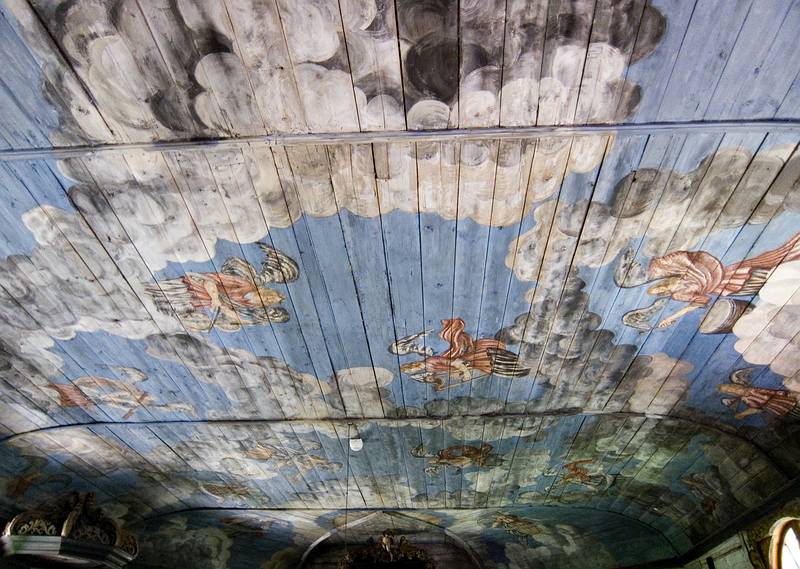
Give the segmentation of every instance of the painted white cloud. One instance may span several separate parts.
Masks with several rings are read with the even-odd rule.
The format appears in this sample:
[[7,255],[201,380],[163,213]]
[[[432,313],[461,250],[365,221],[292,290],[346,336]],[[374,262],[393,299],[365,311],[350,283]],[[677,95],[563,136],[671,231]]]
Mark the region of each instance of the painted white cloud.
[[[137,288],[152,277],[141,262],[132,244],[128,240],[101,241],[79,216],[51,206],[42,206],[23,214],[23,220],[39,245],[27,256],[11,256],[0,261],[0,304],[3,308],[3,317],[0,321],[0,339],[6,346],[6,351],[17,359],[20,366],[37,370],[30,379],[40,387],[47,384],[41,377],[58,376],[63,361],[51,351],[55,340],[70,340],[79,332],[103,331],[129,338],[142,338],[152,333],[180,329],[177,321],[165,315],[159,315],[154,307],[143,303],[140,299],[146,296]],[[103,227],[94,229],[103,235]]]
[[753,310],[739,319],[732,330],[738,339],[734,347],[748,363],[759,365],[769,365],[771,370],[785,378],[784,383],[788,388],[800,391],[800,260],[782,264],[776,268],[760,291]]
[[[223,388],[228,399],[235,405],[237,416],[250,416],[262,418],[321,418],[350,416],[382,417],[384,408],[391,407],[391,403],[383,398],[388,394],[387,386],[395,376],[384,368],[352,368],[337,371],[335,378],[320,381],[316,376],[295,370],[279,358],[256,356],[247,350],[225,349],[212,343],[204,337],[185,334],[170,335],[153,335],[147,338],[147,352],[154,357],[174,361],[187,367],[198,380]],[[215,413],[225,415],[224,410]]]

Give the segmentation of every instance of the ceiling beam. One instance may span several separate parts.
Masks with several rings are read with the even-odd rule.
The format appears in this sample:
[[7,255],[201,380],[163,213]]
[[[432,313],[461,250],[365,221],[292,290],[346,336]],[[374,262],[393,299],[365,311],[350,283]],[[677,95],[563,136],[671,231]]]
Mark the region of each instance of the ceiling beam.
[[12,161],[42,159],[60,159],[108,153],[132,151],[168,151],[236,148],[253,144],[272,146],[359,144],[403,142],[434,142],[471,140],[531,139],[620,134],[644,135],[699,132],[703,133],[726,132],[775,132],[800,131],[800,120],[784,119],[740,120],[661,122],[580,125],[473,128],[434,130],[417,130],[255,135],[233,138],[216,138],[151,142],[115,143],[81,146],[42,147],[0,150],[0,161]]

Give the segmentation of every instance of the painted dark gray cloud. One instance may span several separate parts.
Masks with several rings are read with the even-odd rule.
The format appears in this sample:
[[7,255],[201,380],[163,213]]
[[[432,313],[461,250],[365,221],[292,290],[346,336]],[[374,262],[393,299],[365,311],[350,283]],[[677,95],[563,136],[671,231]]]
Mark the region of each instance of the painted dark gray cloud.
[[602,321],[600,316],[588,309],[589,296],[585,291],[585,283],[574,270],[567,277],[563,290],[540,290],[528,313],[519,314],[511,325],[502,329],[496,337],[518,348],[522,361],[534,370],[531,374],[548,389],[536,405],[547,403],[548,408],[602,408],[607,402],[618,410],[655,413],[668,411],[683,395],[688,385],[685,375],[691,370],[691,365],[664,355],[637,356],[638,347],[632,344],[615,344],[615,332],[601,327]]
[[[35,3],[38,11],[48,24],[55,40],[70,57],[107,118],[130,132],[140,131],[144,134],[153,129],[180,135],[208,133],[207,127],[215,126],[203,120],[202,102],[195,106],[209,85],[204,85],[203,67],[211,62],[230,79],[236,77],[235,69],[224,69],[228,55],[233,53],[233,41],[219,31],[212,13],[206,13],[198,4],[189,8],[187,3],[163,2],[157,7],[158,17],[170,21],[170,39],[155,45],[151,38],[149,24],[135,2],[128,0],[109,2],[91,0],[84,2]],[[77,115],[66,121],[74,120],[81,124],[83,119]],[[225,102],[235,105],[234,99]],[[212,59],[202,63],[208,55]],[[80,113],[80,109],[73,109],[73,113]]]
[[[401,43],[406,46],[404,69],[409,126],[443,127],[453,123],[449,107],[458,100],[460,116],[485,118],[497,110],[498,103],[495,97],[501,87],[508,100],[502,123],[510,125],[531,124],[536,121],[536,106],[541,105],[539,123],[559,122],[560,113],[575,113],[574,104],[568,104],[570,86],[578,87],[584,74],[599,82],[585,112],[591,121],[615,122],[633,114],[640,98],[640,89],[621,75],[628,60],[635,62],[652,52],[660,41],[666,28],[666,19],[650,5],[642,12],[640,6],[627,0],[613,2],[597,15],[590,1],[559,4],[558,13],[545,13],[547,5],[516,5],[508,2],[506,24],[497,18],[497,5],[492,2],[466,2],[461,4],[446,0],[428,0],[421,2],[401,0],[396,3]],[[489,45],[458,40],[458,27],[462,20],[491,37],[504,33],[510,40]],[[544,59],[545,38],[548,49],[555,50]],[[592,37],[587,56],[586,40],[591,30]],[[532,76],[545,60],[540,76]],[[587,72],[578,74],[576,67],[584,68],[584,58]],[[592,25],[593,17],[602,20]],[[462,67],[459,79],[459,57]]]
[[188,557],[192,559],[192,564],[200,569],[227,569],[233,543],[232,539],[221,529],[214,527],[191,527],[185,516],[172,516],[155,532],[146,532],[146,538],[140,541],[140,559],[150,565],[156,567],[176,567],[185,565]]
[[529,312],[516,317],[513,324],[498,332],[498,339],[519,347],[519,354],[525,365],[535,370],[536,378],[552,385],[556,382],[570,390],[570,402],[581,406],[585,399],[598,385],[618,382],[633,360],[637,349],[632,345],[615,345],[613,341],[615,334],[609,330],[600,328],[601,320],[600,316],[588,310],[589,295],[584,292],[585,284],[573,271],[568,277],[560,298],[556,290],[553,294],[543,293],[533,303]]
[[535,226],[510,245],[506,263],[520,280],[536,280],[546,250],[558,258],[572,251],[571,244],[580,239],[573,261],[578,265],[598,267],[613,261],[636,237],[647,236],[642,252],[645,257],[655,257],[674,250],[692,250],[709,232],[709,219],[715,220],[710,231],[714,233],[748,224],[763,224],[784,211],[800,212],[800,155],[791,155],[793,145],[775,145],[755,154],[743,148],[725,148],[703,159],[697,167],[685,173],[665,169],[643,168],[624,176],[616,185],[608,203],[580,201],[573,204],[551,201],[541,204],[534,212]]

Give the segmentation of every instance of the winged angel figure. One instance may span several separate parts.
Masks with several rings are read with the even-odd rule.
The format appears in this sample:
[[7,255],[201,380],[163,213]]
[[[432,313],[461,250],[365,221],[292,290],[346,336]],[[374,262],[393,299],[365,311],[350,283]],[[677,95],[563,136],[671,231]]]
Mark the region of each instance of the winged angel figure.
[[198,273],[190,271],[181,277],[146,285],[147,290],[154,300],[158,309],[167,314],[176,313],[186,327],[194,331],[210,331],[215,325],[219,330],[236,331],[243,326],[286,322],[289,318],[288,310],[278,305],[285,301],[284,295],[266,285],[270,283],[288,283],[298,280],[299,269],[295,261],[277,249],[259,242],[259,246],[265,256],[260,272],[242,258],[230,257],[224,262],[221,272]]
[[433,385],[435,391],[443,391],[474,380],[487,377],[493,374],[510,378],[519,378],[527,376],[532,371],[521,364],[517,355],[505,349],[505,344],[498,340],[487,338],[473,339],[465,330],[465,321],[460,318],[441,320],[442,328],[439,334],[440,338],[449,343],[449,348],[437,355],[432,348],[419,342],[432,331],[424,331],[401,338],[389,346],[389,351],[400,356],[416,354],[425,358],[400,365],[400,370],[414,380]]

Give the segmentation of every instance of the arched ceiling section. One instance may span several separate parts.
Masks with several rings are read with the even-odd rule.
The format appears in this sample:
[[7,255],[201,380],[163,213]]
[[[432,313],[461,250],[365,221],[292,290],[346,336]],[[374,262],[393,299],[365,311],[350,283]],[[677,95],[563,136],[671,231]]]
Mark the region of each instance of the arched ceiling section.
[[[5,517],[70,490],[94,490],[101,504],[141,531],[146,552],[160,536],[216,569],[291,567],[310,545],[339,526],[345,503],[377,524],[389,518],[429,522],[473,543],[486,566],[587,565],[583,551],[597,551],[594,566],[619,567],[681,555],[725,531],[797,482],[800,451],[800,74],[800,2],[591,0],[572,1],[340,0],[267,1],[6,0],[0,7],[0,47],[6,64],[0,80],[0,330],[0,511]],[[359,434],[366,448],[347,459],[347,438]]]
[[[787,471],[746,438],[686,420],[621,413],[613,414],[390,419],[366,421],[179,422],[136,424],[102,424],[49,429],[11,437],[3,447],[4,482],[15,509],[47,502],[68,487],[97,493],[101,503],[113,505],[115,512],[130,524],[208,508],[264,509],[267,515],[322,512],[343,515],[343,510],[404,510],[410,514],[439,510],[451,517],[441,524],[471,543],[457,528],[476,523],[461,517],[468,510],[481,519],[498,509],[532,521],[549,511],[548,517],[571,516],[585,520],[613,512],[616,526],[644,527],[680,554],[782,489],[799,473],[796,465]],[[347,456],[347,433],[360,435],[365,449]],[[613,541],[605,541],[614,556]]]
[[[503,556],[508,558],[508,564],[497,567],[541,567],[552,566],[577,567],[590,560],[599,567],[625,566],[674,556],[675,552],[668,540],[656,530],[617,513],[589,510],[583,508],[534,506],[453,510],[349,512],[345,537],[345,517],[342,511],[323,510],[280,512],[249,510],[195,510],[158,517],[136,527],[151,537],[143,549],[138,564],[151,567],[172,567],[177,560],[186,561],[187,545],[200,542],[206,545],[197,553],[205,557],[190,560],[198,567],[216,567],[226,562],[234,566],[298,567],[311,568],[332,566],[342,554],[345,541],[351,549],[364,545],[369,538],[378,539],[383,530],[391,530],[398,541],[404,535],[413,545],[425,547],[436,562],[482,567]],[[305,545],[320,539],[310,550]]]

